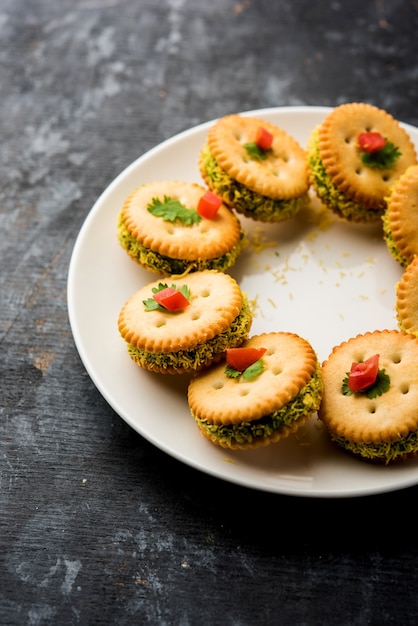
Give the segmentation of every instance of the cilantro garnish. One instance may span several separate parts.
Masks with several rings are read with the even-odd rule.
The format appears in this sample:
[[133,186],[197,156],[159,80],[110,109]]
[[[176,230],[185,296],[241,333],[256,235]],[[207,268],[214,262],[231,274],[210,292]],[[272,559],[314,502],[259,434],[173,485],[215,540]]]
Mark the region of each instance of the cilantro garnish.
[[226,377],[233,378],[238,378],[242,375],[243,380],[247,381],[252,380],[262,373],[264,369],[264,365],[262,359],[258,359],[258,360],[244,370],[242,372],[233,368],[226,364],[225,371]]
[[398,148],[391,142],[387,141],[384,147],[377,151],[372,153],[366,152],[362,152],[361,159],[364,165],[374,168],[386,169],[393,166],[401,155],[402,154]]
[[269,148],[268,150],[263,150],[254,142],[250,142],[245,144],[244,143],[244,147],[251,158],[255,160],[266,160],[269,153],[271,153],[273,149]]
[[[361,391],[355,393],[363,393],[367,398],[372,399],[382,395],[383,393],[388,391],[390,387],[390,377],[386,373],[384,369],[379,369],[375,382],[373,384]],[[342,386],[342,393],[348,397],[354,393],[348,388],[348,379],[351,372],[347,372],[346,376],[343,381]]]
[[177,200],[175,200],[165,195],[163,203],[159,198],[153,198],[151,203],[147,206],[147,210],[155,216],[164,218],[162,220],[171,222],[180,221],[187,225],[191,225],[200,222],[202,218],[194,209],[190,209],[186,207]]
[[[158,310],[167,312],[167,310],[159,304],[158,305],[157,301],[152,297],[142,301],[145,306],[145,310],[148,311]],[[171,288],[181,292],[188,300],[190,297],[190,290],[188,286],[184,285],[179,289],[175,284],[171,284]],[[157,293],[169,287],[166,283],[159,283],[157,287],[152,287],[152,293]]]

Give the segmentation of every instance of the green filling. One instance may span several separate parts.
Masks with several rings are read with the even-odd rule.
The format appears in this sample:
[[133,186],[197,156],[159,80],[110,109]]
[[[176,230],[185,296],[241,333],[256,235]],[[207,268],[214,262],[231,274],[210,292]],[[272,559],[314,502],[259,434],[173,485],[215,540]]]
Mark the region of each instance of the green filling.
[[304,207],[308,205],[308,195],[307,193],[299,197],[286,200],[275,199],[264,196],[249,189],[230,177],[217,163],[215,159],[210,152],[208,146],[205,146],[201,153],[201,163],[206,175],[211,182],[210,186],[215,193],[220,196],[227,205],[232,207],[238,212],[250,218],[265,222],[277,222],[289,219],[295,215]]
[[118,238],[121,245],[134,260],[150,270],[165,274],[183,274],[190,271],[199,271],[207,269],[211,269],[223,271],[232,266],[235,262],[243,246],[244,233],[241,230],[239,242],[229,251],[222,256],[211,259],[198,259],[194,260],[178,259],[167,257],[145,247],[136,240],[129,232],[120,214],[118,226]]
[[360,456],[366,459],[376,461],[383,461],[387,464],[400,458],[406,455],[416,454],[418,450],[418,432],[411,432],[405,437],[395,442],[390,443],[384,442],[379,444],[357,443],[348,441],[343,437],[335,435],[331,435],[331,439],[336,443],[342,447],[356,455]]
[[165,353],[153,353],[138,348],[128,343],[128,351],[131,358],[140,365],[152,369],[167,369],[174,368],[180,371],[189,370],[194,371],[211,363],[216,355],[223,353],[228,347],[238,347],[247,336],[251,326],[252,320],[252,316],[246,296],[243,293],[243,299],[242,308],[240,312],[227,330],[217,335],[213,338],[188,350],[180,350],[175,352]]
[[309,164],[313,180],[314,187],[319,198],[339,216],[349,221],[367,223],[377,222],[382,217],[382,211],[372,210],[354,201],[349,198],[335,187],[331,179],[326,172],[319,153],[318,128],[311,135],[309,146]]
[[242,444],[250,444],[258,439],[271,436],[275,431],[287,426],[291,426],[299,419],[319,409],[322,396],[323,386],[319,365],[318,364],[315,374],[309,382],[299,393],[295,398],[280,409],[258,420],[251,422],[247,422],[236,425],[214,425],[209,423],[194,416],[200,428],[205,430],[219,441],[230,445],[235,443]]
[[397,260],[404,268],[408,265],[408,261],[402,254],[399,249],[396,245],[393,239],[392,233],[390,228],[388,211],[387,209],[383,215],[382,214],[383,232],[384,238],[390,253],[396,261]]

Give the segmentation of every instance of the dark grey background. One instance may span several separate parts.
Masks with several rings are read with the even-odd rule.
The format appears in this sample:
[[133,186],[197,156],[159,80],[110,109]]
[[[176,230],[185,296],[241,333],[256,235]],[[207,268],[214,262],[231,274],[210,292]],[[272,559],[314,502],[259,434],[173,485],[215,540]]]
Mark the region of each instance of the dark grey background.
[[333,2],[302,0],[0,0],[0,546],[0,624],[131,624],[251,626],[255,624],[335,625],[417,624],[418,544],[414,514],[417,488],[374,497],[344,500],[302,499],[255,492],[205,476],[164,455],[133,431],[108,407],[86,374],[74,346],[67,317],[66,282],[71,251],[84,218],[101,192],[125,166],[162,140],[203,121],[240,110],[287,105],[334,105],[353,100],[372,102],[405,122],[418,125],[418,5],[416,0],[356,0]]

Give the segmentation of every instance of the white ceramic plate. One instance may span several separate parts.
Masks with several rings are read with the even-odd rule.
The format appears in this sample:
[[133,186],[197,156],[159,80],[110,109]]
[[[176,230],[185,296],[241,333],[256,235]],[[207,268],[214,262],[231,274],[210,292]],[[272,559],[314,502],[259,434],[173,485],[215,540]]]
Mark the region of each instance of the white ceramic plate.
[[[349,456],[332,445],[316,417],[301,432],[278,443],[255,451],[228,452],[211,444],[201,436],[189,412],[186,397],[188,378],[153,374],[142,370],[131,361],[117,328],[117,317],[125,300],[140,287],[157,278],[131,260],[118,243],[116,236],[117,217],[125,197],[141,183],[167,179],[202,182],[197,167],[197,157],[212,121],[171,138],[139,158],[123,171],[102,194],[88,215],[76,241],[69,269],[68,288],[69,317],[77,349],[93,382],[110,405],[131,427],[164,452],[198,470],[242,486],[281,494],[315,497],[342,497],[378,494],[418,484],[418,460],[386,467],[376,466]],[[253,303],[255,315],[251,334],[276,330],[296,332],[310,341],[322,361],[334,346],[362,331],[397,327],[395,312],[395,285],[401,275],[401,269],[388,253],[379,226],[353,225],[337,221],[314,201],[312,209],[284,224],[267,225],[242,219],[250,243],[230,273],[236,278]],[[310,133],[330,109],[319,107],[288,107],[246,112],[275,123],[286,130],[305,147]],[[405,127],[418,148],[418,130],[410,126]]]

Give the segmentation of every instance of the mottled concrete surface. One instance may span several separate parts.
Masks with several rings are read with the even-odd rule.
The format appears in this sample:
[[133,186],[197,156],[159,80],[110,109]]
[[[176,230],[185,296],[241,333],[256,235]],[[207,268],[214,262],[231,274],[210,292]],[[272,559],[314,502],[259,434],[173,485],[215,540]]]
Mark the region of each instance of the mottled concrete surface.
[[305,0],[1,0],[0,5],[0,341],[0,624],[126,624],[231,625],[277,624],[316,625],[417,624],[418,547],[412,510],[416,489],[359,500],[306,500],[252,492],[195,472],[163,454],[129,428],[103,400],[83,368],[73,342],[67,317],[66,289],[68,265],[78,231],[95,200],[116,175],[134,159],[163,140],[198,123],[235,111],[283,105],[333,105],[352,100],[367,101],[386,109],[403,121],[418,125],[418,6],[415,0],[329,2]]

